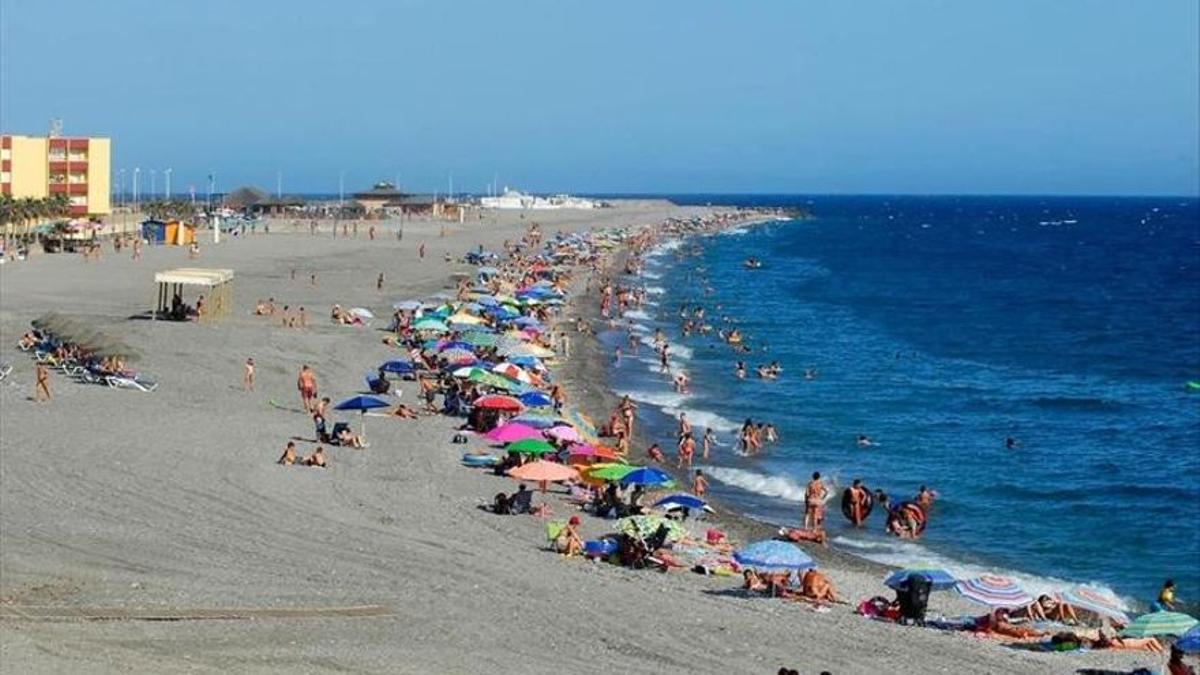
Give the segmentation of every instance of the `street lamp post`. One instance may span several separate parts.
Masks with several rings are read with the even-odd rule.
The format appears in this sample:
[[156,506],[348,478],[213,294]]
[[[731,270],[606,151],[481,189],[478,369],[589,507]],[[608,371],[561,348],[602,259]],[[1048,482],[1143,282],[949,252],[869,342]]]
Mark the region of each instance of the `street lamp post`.
[[140,208],[139,195],[139,183],[140,167],[135,167],[133,171],[133,189],[132,187],[133,194],[134,210],[138,212]]
[[123,200],[125,195],[124,178],[126,170],[122,168],[118,170],[118,180],[117,205],[119,206],[123,205]]
[[151,181],[151,201],[157,200],[158,196],[156,184],[157,169],[150,169]]
[[165,182],[165,200],[170,201],[171,197],[170,176],[171,178],[172,168],[168,168],[164,170]]

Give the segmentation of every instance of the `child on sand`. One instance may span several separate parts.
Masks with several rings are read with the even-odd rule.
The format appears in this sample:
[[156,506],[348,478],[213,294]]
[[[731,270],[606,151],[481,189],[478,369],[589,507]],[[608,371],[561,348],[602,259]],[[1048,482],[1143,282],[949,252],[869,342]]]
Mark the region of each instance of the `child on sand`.
[[243,381],[243,391],[252,391],[254,388],[254,375],[255,367],[253,358],[248,358],[244,364]]
[[706,493],[708,485],[708,482],[700,469],[696,469],[693,479],[693,494],[699,497],[703,497]]
[[296,447],[295,443],[289,440],[281,457],[276,462],[285,466],[293,466],[297,460]]
[[37,363],[35,367],[35,394],[34,398],[36,402],[49,402],[52,398],[49,387],[49,371],[43,363]]
[[305,466],[309,466],[321,468],[327,468],[327,464],[325,454],[322,446],[318,446],[312,453],[301,460],[301,464]]

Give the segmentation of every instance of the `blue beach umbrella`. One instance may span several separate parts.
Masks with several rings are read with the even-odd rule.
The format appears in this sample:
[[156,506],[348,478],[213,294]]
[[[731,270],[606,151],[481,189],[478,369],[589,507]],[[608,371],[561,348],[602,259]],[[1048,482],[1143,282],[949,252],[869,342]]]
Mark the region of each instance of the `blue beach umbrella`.
[[334,407],[335,410],[340,410],[345,411],[356,410],[360,412],[360,418],[361,422],[360,431],[360,435],[365,438],[365,411],[371,409],[389,407],[391,404],[373,396],[365,395],[359,395],[338,403]]
[[670,475],[657,468],[651,467],[643,467],[630,472],[622,477],[620,481],[622,485],[633,485],[656,486],[670,487],[675,484]]
[[897,589],[912,575],[923,577],[931,582],[933,590],[947,590],[953,587],[957,581],[950,573],[943,569],[930,567],[929,568],[917,567],[897,570],[887,577],[884,582],[889,588]]
[[707,502],[704,500],[694,495],[683,493],[669,495],[664,497],[655,502],[654,506],[667,509],[683,508],[700,510],[707,509]]
[[540,429],[548,429],[563,422],[555,417],[526,413],[513,418],[509,421],[517,422]]
[[529,391],[517,397],[526,407],[548,407],[553,405],[553,401],[548,394],[538,391]]
[[796,546],[788,542],[773,540],[765,540],[750,544],[734,553],[734,559],[740,564],[746,567],[750,567],[761,572],[782,572],[801,571],[815,566],[814,562],[809,556]]
[[415,371],[415,367],[411,362],[398,359],[393,359],[383,363],[379,368],[385,372],[399,374],[410,374]]
[[1175,643],[1175,647],[1186,653],[1200,653],[1200,624],[1190,629]]

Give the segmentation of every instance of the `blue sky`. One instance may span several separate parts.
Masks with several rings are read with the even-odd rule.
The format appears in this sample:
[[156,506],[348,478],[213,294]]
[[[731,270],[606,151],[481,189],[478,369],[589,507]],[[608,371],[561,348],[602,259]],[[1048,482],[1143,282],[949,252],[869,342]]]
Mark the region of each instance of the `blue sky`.
[[336,191],[343,170],[348,190],[398,175],[406,188],[443,191],[452,172],[456,190],[482,191],[497,173],[501,184],[541,191],[670,192],[1196,194],[1200,189],[1200,4],[1194,0],[1056,1],[646,2],[257,1],[7,0],[0,2],[0,124],[5,132],[42,133],[51,117],[62,117],[68,133],[112,136],[115,167],[172,168],[176,192],[216,171],[220,190],[251,182],[273,190],[280,170],[286,192]]

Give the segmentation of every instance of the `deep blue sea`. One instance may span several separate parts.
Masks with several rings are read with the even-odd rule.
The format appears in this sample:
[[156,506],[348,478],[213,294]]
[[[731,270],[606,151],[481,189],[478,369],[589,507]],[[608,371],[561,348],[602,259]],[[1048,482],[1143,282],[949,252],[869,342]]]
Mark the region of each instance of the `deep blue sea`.
[[[1017,574],[1034,588],[1066,581],[1102,584],[1131,599],[1150,601],[1165,578],[1174,577],[1186,602],[1200,598],[1200,391],[1189,391],[1186,382],[1200,379],[1200,202],[1185,198],[785,197],[688,196],[676,202],[803,206],[813,219],[775,221],[658,249],[641,278],[654,304],[627,317],[643,338],[659,326],[671,337],[674,367],[686,369],[693,383],[691,396],[676,394],[655,366],[652,347],[622,356],[614,387],[641,402],[641,416],[669,449],[673,415],[685,410],[696,424],[714,426],[724,444],[704,465],[713,479],[713,494],[747,513],[779,524],[798,522],[805,480],[817,470],[844,486],[855,478],[904,499],[925,483],[940,493],[924,538],[915,543],[884,536],[881,512],[874,513],[868,531],[850,531],[836,507],[829,512],[836,545],[882,562],[936,562],[964,574],[985,570]],[[681,338],[679,307],[704,305],[709,324],[741,327],[755,353],[739,356],[715,337]],[[776,424],[783,438],[756,458],[734,453],[734,429],[747,417]],[[752,368],[777,359],[785,370],[777,382],[757,379]],[[741,357],[752,371],[745,381],[734,377],[734,362]],[[625,340],[624,329],[603,334],[610,346]],[[855,441],[863,433],[879,444],[863,450]],[[761,270],[743,268],[749,255],[764,261]],[[816,379],[804,379],[804,369],[817,368]],[[1005,448],[1007,436],[1019,440],[1017,449]]]

